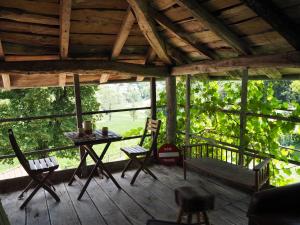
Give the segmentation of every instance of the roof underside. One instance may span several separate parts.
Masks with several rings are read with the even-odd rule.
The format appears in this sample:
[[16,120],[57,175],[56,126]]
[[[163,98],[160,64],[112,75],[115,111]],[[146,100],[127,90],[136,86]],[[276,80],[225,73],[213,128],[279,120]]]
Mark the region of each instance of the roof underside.
[[[137,0],[73,0],[71,5],[70,22],[70,28],[59,18],[68,18],[65,8],[69,4],[61,5],[68,0],[37,0],[0,0],[0,53],[4,61],[67,60],[102,60],[138,64],[151,64],[159,66],[168,64],[157,49],[154,49],[156,42],[152,43],[152,37],[145,37],[145,30],[152,32],[147,26],[137,22],[141,17],[133,2],[148,2]],[[278,28],[262,17],[246,1],[236,0],[200,0],[196,1],[200,7],[206,10],[243,43],[249,51],[245,53],[240,51],[231,43],[204,22],[195,17],[192,11],[180,3],[185,1],[175,0],[151,0],[151,10],[163,15],[163,19],[168,21],[184,32],[184,35],[176,34],[169,28],[165,27],[154,15],[150,15],[152,27],[156,32],[163,44],[162,51],[166,51],[173,65],[217,59],[225,59],[248,55],[273,54],[299,50]],[[73,82],[70,74],[55,74],[31,75],[27,72],[23,74],[17,73],[2,74],[0,81],[0,87],[14,88],[67,85]],[[298,29],[300,22],[300,0],[272,0],[266,2],[281,12],[280,18],[289,18],[289,26]],[[81,82],[90,83],[127,81],[137,79],[133,74],[112,73],[98,71],[94,73],[85,74],[81,78]],[[299,74],[300,70],[296,68],[281,68],[270,71],[259,69],[250,71],[250,75],[265,75],[272,78],[277,78],[283,75]],[[234,76],[233,74],[223,73],[210,73],[207,77],[220,76]],[[201,52],[202,48],[207,49],[213,55]],[[62,53],[62,44],[67,49],[66,53]],[[120,35],[126,43],[120,44]],[[143,80],[144,76],[140,76],[137,80]],[[133,19],[128,18],[132,12]],[[129,31],[128,37],[123,34]],[[146,11],[146,19],[149,12]],[[68,41],[62,41],[65,37]],[[3,55],[1,52],[2,43]],[[63,26],[67,27],[65,31]]]

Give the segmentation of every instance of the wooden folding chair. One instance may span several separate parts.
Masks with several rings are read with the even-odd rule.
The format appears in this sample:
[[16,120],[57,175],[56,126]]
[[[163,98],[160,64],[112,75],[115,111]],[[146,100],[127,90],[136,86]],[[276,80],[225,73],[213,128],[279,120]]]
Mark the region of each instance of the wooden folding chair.
[[[133,185],[137,177],[142,170],[146,173],[150,174],[154,179],[158,179],[157,178],[150,170],[147,166],[148,163],[154,149],[156,145],[159,133],[161,122],[160,120],[153,120],[149,118],[147,118],[147,119],[143,135],[139,144],[139,145],[131,147],[125,147],[121,148],[121,152],[122,150],[130,159],[127,164],[124,168],[121,175],[122,179],[124,177],[125,173],[132,163],[133,162],[135,162],[139,164],[139,168],[138,169],[134,175],[131,181],[131,185]],[[145,149],[147,148],[142,147],[147,136],[149,132],[152,134],[152,139],[150,147],[150,149]]]
[[[45,158],[34,160],[27,160],[26,158],[20,149],[16,141],[13,131],[9,128],[8,132],[11,145],[20,163],[31,178],[32,179],[23,192],[20,194],[19,199],[23,199],[24,194],[32,187],[34,187],[34,190],[32,192],[19,208],[23,209],[33,197],[37,192],[40,188],[44,188],[58,202],[61,200],[55,192],[55,189],[51,183],[49,178],[52,174],[59,166],[55,158],[53,157]],[[53,189],[52,191],[51,186]]]

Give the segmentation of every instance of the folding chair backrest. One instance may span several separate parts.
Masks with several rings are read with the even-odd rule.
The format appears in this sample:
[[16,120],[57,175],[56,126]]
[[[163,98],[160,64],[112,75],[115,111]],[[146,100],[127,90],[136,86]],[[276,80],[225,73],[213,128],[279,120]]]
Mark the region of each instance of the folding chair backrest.
[[26,158],[22,152],[19,147],[19,145],[18,145],[13,132],[12,129],[10,129],[8,130],[9,138],[10,142],[13,149],[20,163],[28,174],[30,173],[30,168],[28,162]]
[[148,133],[153,134],[152,138],[151,147],[150,145],[150,150],[153,150],[154,145],[157,141],[157,140],[159,133],[161,122],[160,120],[153,120],[149,118],[147,118],[144,131],[142,138],[140,142],[140,146],[143,146],[146,136],[147,138]]

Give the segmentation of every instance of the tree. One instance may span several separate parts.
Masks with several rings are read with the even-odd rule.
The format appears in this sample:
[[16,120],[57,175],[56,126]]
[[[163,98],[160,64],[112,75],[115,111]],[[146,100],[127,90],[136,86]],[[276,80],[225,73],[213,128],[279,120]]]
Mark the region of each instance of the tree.
[[[63,88],[40,88],[5,91],[0,92],[0,114],[1,118],[14,118],[46,115],[70,113],[75,112],[75,103],[73,87],[67,87]],[[64,137],[63,132],[74,130],[76,129],[76,121],[74,117],[64,117],[62,118],[58,118],[42,120],[36,120],[20,122],[16,122],[2,123],[0,136],[1,140],[0,145],[0,151],[1,155],[7,154],[11,154],[12,152],[8,139],[7,128],[13,128],[15,134],[19,144],[23,151],[30,151],[54,147],[69,145],[68,140]],[[87,111],[98,110],[100,105],[95,98],[95,92],[98,87],[88,86],[83,86],[81,89],[82,105],[83,111]],[[66,157],[74,157],[74,152],[68,151],[63,151],[57,154]],[[92,119],[92,116],[88,116],[84,119]]]
[[[240,110],[240,105],[241,81],[234,82],[230,81],[203,81],[192,78],[191,101],[191,133],[196,134],[231,144],[239,145],[239,115],[222,112],[222,109]],[[287,154],[285,150],[280,147],[280,136],[295,134],[296,124],[292,122],[271,120],[263,118],[248,116],[247,120],[246,135],[247,147],[260,151],[262,153],[269,153],[280,159],[285,160],[289,159],[300,160],[299,154]],[[279,99],[275,93],[278,89],[278,82],[249,81],[248,88],[248,111],[270,115],[278,114],[284,115],[276,109],[284,109],[293,103],[295,110],[291,114],[299,117],[300,111],[300,105],[289,99]],[[185,90],[184,79],[177,82],[177,129],[181,131],[185,129],[185,124],[186,116],[183,107],[185,104]],[[288,169],[284,168],[286,164],[277,162],[273,164],[273,184],[282,184],[286,181],[284,175],[292,172]],[[162,119],[163,123],[161,135],[159,141],[161,145],[165,140],[165,135],[166,113],[165,109],[161,109],[158,114],[158,118]],[[166,92],[161,92],[158,105],[166,105]],[[184,142],[184,136],[178,134],[177,143],[180,147]],[[283,91],[290,92],[289,85],[284,84]],[[199,139],[191,139],[192,143],[196,143],[200,141]]]

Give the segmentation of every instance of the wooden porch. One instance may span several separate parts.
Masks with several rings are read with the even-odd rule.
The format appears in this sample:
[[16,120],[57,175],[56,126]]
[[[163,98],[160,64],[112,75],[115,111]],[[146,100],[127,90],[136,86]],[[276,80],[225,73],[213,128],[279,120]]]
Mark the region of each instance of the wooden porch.
[[121,186],[123,190],[119,191],[111,181],[95,177],[88,188],[81,201],[76,200],[82,186],[77,182],[69,187],[66,182],[55,186],[62,202],[56,203],[48,194],[41,190],[38,193],[24,210],[18,209],[22,201],[17,200],[18,192],[2,195],[2,203],[8,215],[12,225],[33,225],[37,224],[50,225],[56,225],[60,224],[67,225],[91,225],[95,224],[100,225],[116,225],[120,224],[125,225],[144,225],[148,219],[154,218],[164,220],[175,221],[178,209],[175,203],[174,190],[177,187],[186,185],[195,187],[200,190],[214,194],[216,198],[215,210],[208,213],[212,224],[217,225],[229,225],[233,224],[238,225],[248,224],[248,220],[246,214],[250,199],[250,195],[225,185],[213,179],[192,172],[188,172],[188,179],[184,181],[182,168],[176,167],[168,167],[155,165],[152,169],[158,177],[159,181],[154,181],[149,175],[141,174],[134,186],[130,186],[130,179],[134,172],[130,170],[123,180],[120,176],[120,173],[115,173],[114,176]]

